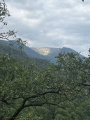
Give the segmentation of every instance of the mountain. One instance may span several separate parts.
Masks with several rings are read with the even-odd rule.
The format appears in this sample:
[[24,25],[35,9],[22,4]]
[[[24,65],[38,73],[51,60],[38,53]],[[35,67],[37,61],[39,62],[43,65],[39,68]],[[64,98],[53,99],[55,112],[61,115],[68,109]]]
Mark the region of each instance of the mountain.
[[[62,47],[64,48],[51,48],[47,47],[41,48],[35,48],[33,47],[29,48],[29,47],[25,45],[23,48],[24,55],[26,52],[27,56],[33,57],[31,58],[36,58],[44,60],[44,59],[47,60],[48,60],[53,63],[56,63],[57,59],[54,57],[58,56],[59,53],[79,53],[74,50],[70,48]],[[0,39],[0,44],[9,45],[9,41],[1,41]],[[17,50],[18,50],[18,46],[16,42],[15,41],[13,42],[14,44],[13,48]],[[80,55],[81,58],[84,56]]]
[[40,67],[41,68],[43,68],[49,65],[51,63],[47,60],[38,58],[37,56],[37,58],[35,57],[34,56],[39,54],[36,53],[33,57],[33,52],[34,54],[35,52],[31,49],[28,50],[30,51],[31,50],[32,55],[31,53],[32,56],[27,55],[24,50],[22,50],[15,48],[15,45],[14,47],[9,45],[9,41],[4,41],[0,40],[0,55],[9,54],[12,56],[10,57],[17,58],[26,62],[26,64],[29,60],[30,61],[34,63]]
[[[79,53],[74,50],[70,48],[66,48],[64,47],[62,48],[32,48],[32,50],[33,50],[44,57],[44,59],[50,60],[52,63],[56,63],[57,59],[55,57],[59,55],[59,53],[76,53],[74,54]],[[81,58],[85,57],[81,55],[80,55]]]
[[[24,45],[22,49],[27,55],[32,57],[37,58],[45,59],[44,56],[35,51],[31,48],[25,45]],[[17,50],[19,49],[19,45],[21,44],[17,45],[19,44],[15,41],[8,41],[0,40],[0,44],[5,45],[10,45],[8,46]]]

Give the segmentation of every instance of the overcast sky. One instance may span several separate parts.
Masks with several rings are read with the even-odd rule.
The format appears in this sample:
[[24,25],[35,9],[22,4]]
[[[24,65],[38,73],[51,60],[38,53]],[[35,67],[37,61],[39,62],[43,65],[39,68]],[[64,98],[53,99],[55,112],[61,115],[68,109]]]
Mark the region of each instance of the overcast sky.
[[89,47],[90,47],[90,0],[85,0],[85,2],[82,2],[82,0],[6,0],[7,2],[7,6],[10,12],[11,16],[8,20],[9,26],[9,28],[13,29],[17,31],[18,31],[18,36],[22,37],[23,39],[28,41],[28,45],[31,47],[54,47],[58,48],[67,47],[71,48],[77,51],[82,53],[83,55],[87,55]]

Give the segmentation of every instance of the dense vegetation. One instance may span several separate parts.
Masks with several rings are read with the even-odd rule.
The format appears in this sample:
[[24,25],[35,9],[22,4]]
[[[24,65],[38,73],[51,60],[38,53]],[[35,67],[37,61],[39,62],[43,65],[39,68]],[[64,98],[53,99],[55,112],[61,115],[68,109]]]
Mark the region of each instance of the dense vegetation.
[[38,71],[37,67],[32,64],[33,63],[28,63],[28,65],[24,62],[23,61],[11,58],[9,55],[0,56],[0,119],[3,120],[15,120],[13,119],[22,120],[26,119],[29,120],[58,120],[62,119],[63,120],[89,120],[90,118],[89,112],[90,110],[90,106],[89,99],[90,101],[89,94],[89,89],[84,87],[85,84],[85,86],[89,86],[90,70],[89,71],[90,65],[90,58],[86,58],[83,60],[76,54],[70,53],[72,54],[60,54],[57,58],[57,65],[52,65],[40,71]]
[[1,42],[0,43],[0,54],[4,55],[8,54],[14,58],[16,58],[26,62],[27,63],[29,61],[33,62],[33,64],[36,64],[39,68],[43,68],[48,66],[50,63],[48,60],[41,59],[33,57],[28,56],[23,50],[24,49],[16,49],[12,46],[7,44],[5,44]]

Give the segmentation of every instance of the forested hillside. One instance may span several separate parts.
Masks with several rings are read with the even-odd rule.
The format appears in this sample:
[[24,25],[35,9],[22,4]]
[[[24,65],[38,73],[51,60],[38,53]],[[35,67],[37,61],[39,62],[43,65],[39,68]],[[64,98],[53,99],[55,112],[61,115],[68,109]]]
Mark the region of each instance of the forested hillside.
[[[31,48],[25,45],[23,47],[23,52],[25,53],[30,57],[41,59],[43,59],[44,61],[44,59],[51,62],[52,63],[56,64],[57,59],[56,58],[57,55],[58,57],[59,53],[72,53],[79,54],[81,58],[85,57],[83,56],[76,51],[70,48],[64,48],[66,47],[60,48],[48,48],[50,47],[46,48],[48,47],[42,48],[35,48],[31,47]],[[7,45],[11,44],[9,43],[13,44],[12,48],[16,49],[17,51],[19,46],[16,41],[10,41],[12,42],[8,41],[4,41],[0,40],[0,44],[5,45],[3,46]],[[23,60],[23,57],[22,58]]]
[[29,61],[32,62],[37,65],[41,68],[48,66],[50,63],[48,60],[41,59],[33,57],[28,56],[23,50],[24,49],[18,49],[20,48],[16,49],[12,46],[8,44],[4,43],[2,42],[4,41],[0,41],[0,54],[6,55],[4,54],[10,54],[11,57],[19,59],[24,61],[27,62]]
[[70,53],[72,54],[67,53],[69,54],[60,54],[57,58],[57,65],[52,65],[42,70],[38,70],[34,64],[30,63],[27,64],[21,60],[19,60],[12,58],[8,55],[0,56],[0,108],[0,119],[3,120],[25,120],[23,119],[32,120],[61,120],[59,119],[68,120],[89,120],[90,118],[90,113],[89,115],[90,109],[90,104],[89,89],[86,87],[90,87],[90,82],[89,84],[90,76],[89,72],[90,64],[89,66],[90,60],[90,58],[85,59],[83,60],[76,54]]

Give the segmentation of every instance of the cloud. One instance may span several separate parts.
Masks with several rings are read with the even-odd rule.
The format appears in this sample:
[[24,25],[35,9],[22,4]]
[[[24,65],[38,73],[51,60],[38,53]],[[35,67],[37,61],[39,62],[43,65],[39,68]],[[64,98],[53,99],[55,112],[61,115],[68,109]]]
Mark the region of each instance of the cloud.
[[11,14],[11,18],[9,18],[9,23],[10,23],[9,27],[11,26],[18,30],[19,31],[18,34],[23,38],[28,40],[30,44],[28,45],[32,45],[35,47],[69,47],[74,49],[78,51],[78,52],[82,51],[82,53],[86,55],[90,45],[90,13],[89,15],[90,9],[90,1],[88,0],[85,1],[84,3],[80,0],[36,0],[8,0],[7,3],[7,5]]

